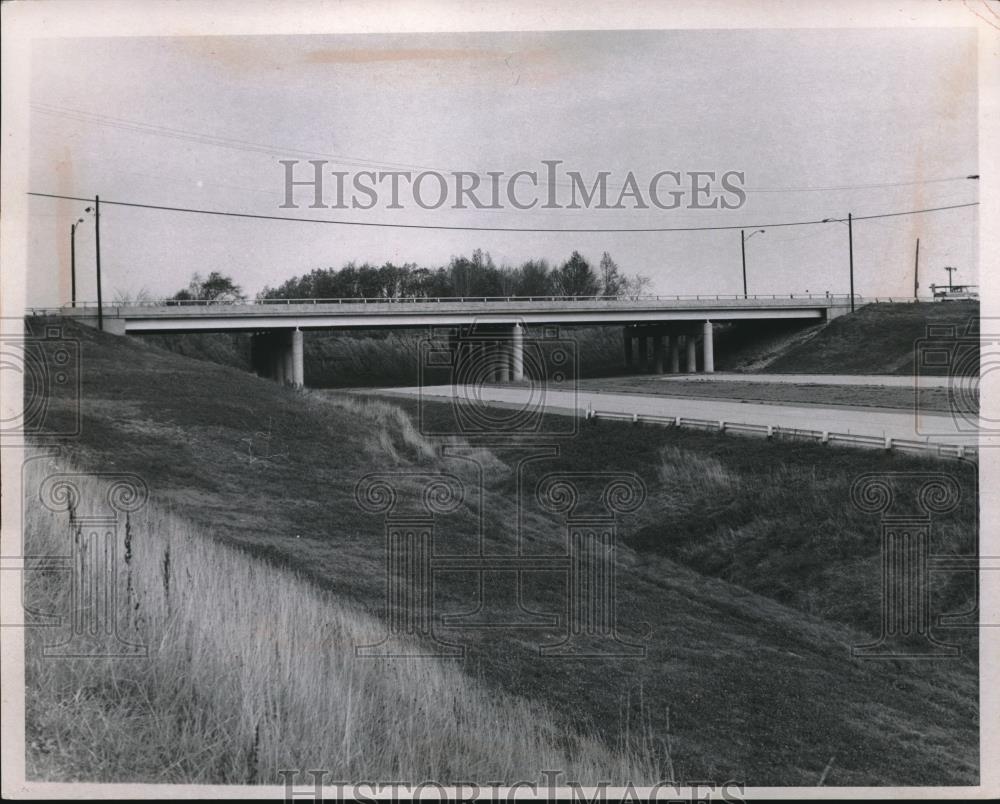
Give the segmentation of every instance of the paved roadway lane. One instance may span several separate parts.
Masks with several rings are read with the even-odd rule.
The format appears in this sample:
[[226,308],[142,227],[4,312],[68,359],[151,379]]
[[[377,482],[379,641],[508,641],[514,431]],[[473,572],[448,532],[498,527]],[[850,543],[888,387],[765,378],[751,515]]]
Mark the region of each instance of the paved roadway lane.
[[897,387],[914,388],[947,388],[951,381],[949,377],[925,376],[869,375],[794,374],[735,373],[715,372],[711,374],[696,374],[674,373],[656,376],[646,375],[627,375],[644,377],[651,380],[698,382],[724,381],[787,384],[818,385]]
[[[578,414],[589,408],[599,411],[630,414],[634,413],[719,420],[735,423],[779,426],[860,435],[922,440],[951,445],[976,446],[978,435],[968,432],[968,423],[959,428],[949,413],[916,414],[911,411],[891,411],[884,408],[806,406],[653,395],[609,393],[581,389],[577,392],[548,390],[545,397],[546,411],[567,413],[574,411]],[[437,398],[479,399],[483,403],[518,406],[529,403],[531,390],[527,387],[487,386],[466,390],[448,385],[423,388],[394,388],[379,392],[413,396],[422,395]]]

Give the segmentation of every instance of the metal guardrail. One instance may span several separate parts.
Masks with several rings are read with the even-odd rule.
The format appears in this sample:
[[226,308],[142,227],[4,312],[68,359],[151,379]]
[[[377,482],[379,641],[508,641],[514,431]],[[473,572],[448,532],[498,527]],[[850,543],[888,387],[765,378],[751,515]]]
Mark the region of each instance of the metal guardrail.
[[584,419],[596,424],[599,419],[626,421],[636,424],[647,422],[669,427],[701,429],[721,433],[737,433],[759,435],[769,439],[780,437],[813,441],[827,445],[838,443],[851,446],[924,453],[934,457],[978,460],[978,448],[891,437],[884,437],[788,427],[676,416],[600,411],[589,408],[584,411]]
[[[105,308],[138,307],[251,307],[275,305],[360,304],[507,303],[556,302],[629,302],[636,303],[648,301],[738,301],[809,300],[850,303],[850,294],[819,294],[815,293],[793,294],[653,294],[606,296],[469,296],[443,297],[356,297],[288,299],[208,300],[178,300],[170,299],[104,303]],[[76,301],[75,309],[97,308],[97,301]],[[73,305],[67,303],[58,309],[73,309]],[[855,294],[855,301],[864,301],[863,296]]]
[[[734,294],[694,295],[674,294],[633,296],[592,296],[414,297],[383,298],[277,299],[230,301],[200,300],[149,300],[104,304],[104,315],[121,318],[121,310],[154,309],[161,313],[164,308],[218,309],[219,313],[239,314],[241,310],[259,309],[293,305],[300,306],[402,305],[467,304],[610,302],[639,304],[645,302],[753,302],[823,301],[833,306],[850,304],[850,296],[838,294],[758,294],[746,296]],[[28,308],[27,313],[34,316],[71,314],[75,312],[97,311],[96,301],[78,301],[75,306],[68,303],[58,307],[44,307]],[[932,298],[894,297],[864,297],[855,293],[855,305],[887,303],[909,303],[941,301]]]

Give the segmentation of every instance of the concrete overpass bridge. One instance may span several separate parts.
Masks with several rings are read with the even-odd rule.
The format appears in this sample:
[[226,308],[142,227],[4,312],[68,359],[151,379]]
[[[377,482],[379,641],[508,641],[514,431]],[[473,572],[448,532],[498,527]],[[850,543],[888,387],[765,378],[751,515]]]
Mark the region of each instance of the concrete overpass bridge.
[[524,378],[524,328],[567,325],[623,326],[625,364],[658,372],[681,371],[681,352],[686,372],[714,372],[714,323],[745,320],[831,319],[851,309],[850,297],[825,294],[792,294],[788,295],[660,295],[608,297],[482,297],[367,299],[265,300],[230,303],[190,301],[155,301],[98,307],[95,303],[79,303],[74,307],[30,311],[39,314],[62,314],[116,334],[147,333],[252,332],[252,360],[258,373],[284,383],[304,385],[303,331],[330,330],[422,328],[443,332],[455,364],[487,358],[495,370],[495,381],[518,381]]

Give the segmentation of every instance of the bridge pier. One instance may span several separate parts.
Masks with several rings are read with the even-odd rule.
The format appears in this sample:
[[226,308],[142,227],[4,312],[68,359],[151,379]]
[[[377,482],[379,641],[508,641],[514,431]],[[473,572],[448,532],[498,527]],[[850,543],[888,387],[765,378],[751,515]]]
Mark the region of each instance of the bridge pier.
[[639,343],[639,347],[638,351],[639,357],[638,371],[643,372],[643,373],[648,371],[648,339],[645,334],[641,334],[638,339]]
[[251,339],[251,363],[258,376],[269,378],[281,384],[291,385],[298,388],[304,387],[304,361],[303,334],[300,329],[262,332],[254,334]]
[[524,333],[523,328],[519,323],[515,323],[513,327],[511,345],[511,380],[518,383],[524,379],[524,360],[523,345]]
[[680,372],[680,336],[675,332],[670,335],[670,372],[676,374]]
[[654,337],[654,350],[653,373],[659,375],[664,373],[664,351],[665,353],[664,336],[658,332]]
[[525,330],[519,322],[512,325],[493,325],[477,328],[467,326],[459,327],[451,339],[451,349],[454,356],[455,380],[462,383],[478,383],[485,382],[502,383],[523,381],[525,373],[524,348]]
[[686,350],[686,369],[688,373],[697,373],[697,361],[696,336],[692,333],[685,334]]
[[703,373],[714,373],[714,354],[713,331],[713,324],[709,321],[705,321],[703,328]]
[[633,333],[631,327],[625,326],[623,330],[624,356],[625,365],[626,369],[631,370],[634,364],[633,351]]

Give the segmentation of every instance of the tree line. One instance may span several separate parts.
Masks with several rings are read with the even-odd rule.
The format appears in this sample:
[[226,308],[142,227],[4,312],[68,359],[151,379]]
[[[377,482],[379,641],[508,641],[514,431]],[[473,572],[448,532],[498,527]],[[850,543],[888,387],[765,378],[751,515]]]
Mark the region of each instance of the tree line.
[[[527,261],[518,266],[496,265],[488,252],[478,249],[470,256],[453,257],[446,266],[428,268],[412,263],[396,264],[389,262],[379,265],[351,262],[340,268],[322,268],[288,280],[274,288],[266,287],[256,295],[258,299],[368,298],[375,299],[455,297],[536,296],[603,296],[640,295],[652,284],[649,278],[638,274],[626,276],[608,253],[604,252],[596,268],[576,250],[561,264],[552,267],[545,259]],[[232,279],[218,272],[213,272],[204,278],[196,274],[189,285],[171,298],[176,301],[236,302],[247,297]]]

